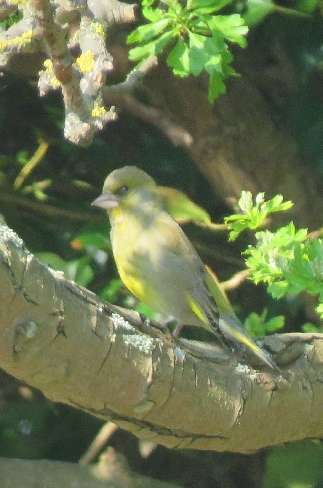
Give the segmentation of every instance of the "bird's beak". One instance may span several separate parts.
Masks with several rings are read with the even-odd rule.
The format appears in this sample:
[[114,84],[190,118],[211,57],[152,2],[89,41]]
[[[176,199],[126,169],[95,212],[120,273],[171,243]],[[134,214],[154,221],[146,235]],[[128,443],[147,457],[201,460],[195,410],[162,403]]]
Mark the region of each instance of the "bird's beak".
[[119,201],[117,197],[112,193],[108,191],[104,191],[100,196],[93,201],[91,205],[99,207],[107,210],[111,210],[119,205]]

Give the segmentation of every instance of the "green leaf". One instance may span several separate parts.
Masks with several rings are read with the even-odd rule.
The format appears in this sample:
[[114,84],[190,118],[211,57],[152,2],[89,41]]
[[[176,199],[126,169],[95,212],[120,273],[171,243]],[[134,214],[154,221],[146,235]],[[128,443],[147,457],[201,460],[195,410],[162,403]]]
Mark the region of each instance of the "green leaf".
[[297,242],[303,242],[306,238],[307,240],[308,233],[308,229],[304,228],[303,229],[299,229],[295,234],[294,236],[294,240]]
[[281,315],[280,316],[276,316],[268,320],[264,323],[264,325],[266,332],[268,332],[272,333],[283,328],[285,324],[285,317]]
[[[302,331],[305,333],[322,333],[322,329],[316,326],[312,323],[311,322],[307,322],[302,325]],[[322,311],[323,313],[323,309],[322,307]],[[317,308],[316,310],[318,311]]]
[[323,305],[322,303],[320,304],[316,307],[316,311],[319,315],[322,320],[323,316]]
[[190,32],[189,35],[189,58],[190,72],[196,76],[200,74],[204,68],[206,62],[209,60],[210,54],[207,49],[207,43],[208,39],[204,36]]
[[270,200],[266,202],[264,208],[268,214],[271,213],[275,212],[286,211],[292,208],[293,204],[291,201],[287,201],[283,202],[283,196],[279,194],[275,196]]
[[167,64],[173,68],[173,73],[183,77],[190,75],[190,68],[189,49],[187,45],[182,41],[183,40],[179,38],[174,48],[172,49],[167,58]]
[[226,89],[225,85],[223,81],[223,76],[219,73],[214,70],[210,75],[210,80],[208,96],[210,103],[213,103],[216,98],[221,94],[225,93]]
[[67,268],[69,275],[69,269],[74,272],[74,280],[80,285],[86,287],[92,281],[94,277],[94,273],[90,265],[88,264],[84,264],[79,260],[74,262],[70,262],[68,268]]
[[163,51],[167,44],[174,39],[174,35],[173,31],[167,31],[158,38],[155,43],[155,49],[154,54],[156,55]]
[[282,316],[276,316],[266,321],[267,313],[266,308],[263,313],[259,316],[257,313],[253,312],[248,316],[244,323],[244,328],[248,334],[252,337],[257,338],[263,337],[269,333],[273,333],[282,328],[283,328],[286,319]]
[[[227,50],[227,46],[225,42],[225,39],[223,35],[220,31],[212,29],[209,25],[211,32],[212,36],[211,39],[214,51],[212,52],[215,54],[220,53],[224,54]],[[228,63],[232,61],[232,56],[227,58],[224,61]],[[205,20],[208,21],[209,17]]]
[[222,76],[220,77],[224,79],[223,73],[222,60],[222,56],[220,53],[215,55],[210,56],[204,67],[206,71],[210,74],[217,73]]
[[218,15],[212,16],[208,22],[209,27],[213,30],[219,30],[223,35],[227,39],[231,42],[237,43],[242,47],[246,47],[247,43],[245,36],[248,32],[248,27],[244,24],[244,20],[239,14],[225,15]]
[[163,18],[162,20],[149,24],[144,25],[139,27],[132,32],[127,38],[127,43],[129,44],[137,42],[145,42],[151,39],[159,34],[168,26],[169,22],[169,18]]
[[148,20],[153,23],[157,22],[165,18],[165,12],[162,10],[157,8],[145,7],[142,9],[142,13],[144,17]]
[[198,13],[201,11],[204,13],[211,13],[219,10],[228,4],[231,3],[231,0],[192,0],[187,2],[187,8],[190,10],[194,10],[194,13]]
[[157,320],[156,321],[160,320],[160,315],[155,311],[147,305],[141,302],[139,302],[133,309],[140,313],[153,320]]
[[165,47],[173,38],[173,31],[167,31],[159,37],[159,38],[141,46],[137,46],[129,51],[129,58],[133,61],[137,61],[141,60],[150,56],[159,54]]
[[111,245],[109,239],[101,233],[82,233],[75,237],[70,243],[72,248],[76,250],[80,250],[90,246],[93,246],[101,250],[111,250]]
[[[242,192],[238,205],[243,213],[241,214],[234,214],[226,218],[225,222],[233,232],[230,236],[230,240],[234,240],[245,228],[256,229],[262,226],[265,220],[269,214],[276,212],[288,210],[293,204],[289,201],[283,202],[283,198],[281,195],[277,195],[272,199],[266,202],[264,198],[264,193],[259,193],[255,198],[255,205],[253,202],[253,197],[251,192]],[[279,233],[278,231],[275,238],[282,239],[283,234],[285,239],[294,239],[295,231],[295,227],[288,226],[290,227],[281,228]],[[303,238],[307,231],[303,229],[299,235],[299,239]],[[280,242],[281,245],[286,245],[286,242]],[[268,238],[270,234],[266,234],[266,238]],[[264,236],[259,234],[260,238]],[[286,236],[287,233],[289,237]]]
[[[202,15],[210,14],[216,12],[220,10],[227,5],[231,3],[231,0],[224,0],[216,1],[212,0],[209,2],[206,0],[205,2],[201,1],[197,0],[192,2],[195,4],[199,4],[194,10],[192,9],[193,10],[195,15],[204,16]],[[202,5],[205,3],[204,7]]]
[[246,4],[247,10],[243,17],[244,20],[247,25],[250,26],[257,24],[265,18],[268,14],[272,13],[275,9],[275,4],[270,0],[248,0]]
[[155,2],[155,0],[142,0],[142,3],[143,7],[151,7]]
[[289,286],[287,282],[285,280],[283,281],[278,281],[269,285],[268,290],[274,298],[280,298],[285,295],[287,290]]
[[94,276],[93,270],[89,264],[88,265],[89,257],[87,256],[83,256],[79,259],[67,261],[64,260],[59,256],[53,253],[47,253],[38,253],[37,257],[46,264],[56,270],[64,272],[65,276],[67,279],[75,281],[82,286],[87,286],[92,280]]
[[155,54],[155,45],[156,43],[157,42],[153,41],[144,45],[133,48],[129,51],[129,59],[133,61],[138,61],[149,56],[151,56]]
[[123,282],[119,279],[111,279],[109,283],[103,290],[100,294],[100,297],[110,303],[115,303],[119,300],[120,296],[120,292],[123,287]]
[[4,21],[0,22],[0,28],[5,30],[9,29],[12,25],[18,22],[23,18],[23,14],[22,11],[17,10],[13,12],[9,14],[9,15]]

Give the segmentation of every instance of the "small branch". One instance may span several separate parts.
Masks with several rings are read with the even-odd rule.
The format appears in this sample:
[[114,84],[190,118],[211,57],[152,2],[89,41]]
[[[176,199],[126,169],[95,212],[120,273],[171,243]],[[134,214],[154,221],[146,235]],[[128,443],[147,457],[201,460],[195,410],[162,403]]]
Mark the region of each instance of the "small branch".
[[194,221],[194,224],[202,228],[209,229],[216,231],[229,231],[228,226],[225,224],[219,224],[211,222],[205,223]]
[[[0,65],[5,66],[12,55],[21,52],[47,51],[48,57],[39,76],[39,91],[42,96],[52,89],[61,89],[65,108],[64,136],[73,143],[86,146],[91,142],[96,131],[102,129],[110,121],[116,118],[115,105],[127,110],[161,130],[176,145],[188,146],[192,144],[192,138],[188,132],[172,122],[158,110],[144,105],[133,98],[130,93],[138,83],[142,81],[144,75],[157,64],[157,58],[152,56],[130,72],[124,83],[103,89],[107,72],[113,71],[113,59],[107,50],[105,36],[107,28],[116,23],[135,21],[135,4],[130,5],[116,0],[109,0],[103,3],[92,0],[66,4],[60,0],[55,5],[49,0],[31,0],[27,4],[21,3],[19,8],[23,9],[23,19],[9,29],[4,33],[0,33]],[[78,27],[75,20],[80,17]],[[77,49],[81,53],[76,57]],[[18,180],[17,185],[22,184]]]
[[22,169],[14,182],[13,187],[16,190],[20,188],[25,180],[28,176],[35,168],[40,162],[46,153],[49,146],[48,142],[42,141],[41,141],[35,153],[32,157],[25,165]]
[[[60,89],[63,97],[65,109],[65,119],[64,134],[67,139],[79,145],[87,145],[91,142],[96,131],[101,129],[110,121],[115,119],[115,112],[114,107],[105,108],[102,104],[102,95],[101,90],[105,82],[106,73],[113,69],[112,57],[106,49],[105,37],[107,26],[122,20],[134,20],[134,6],[114,0],[104,4],[112,18],[103,21],[104,13],[99,8],[95,9],[96,2],[92,2],[93,10],[97,11],[97,18],[84,0],[71,4],[59,0],[54,4],[48,0],[30,0],[30,2],[21,2],[19,6],[23,11],[23,18],[4,32],[0,32],[0,66],[5,67],[12,56],[17,53],[34,53],[38,51],[47,52],[48,58],[43,65],[45,69],[40,72],[38,85],[40,94],[45,95],[49,90]],[[79,18],[79,26],[75,20]]]
[[104,100],[108,100],[119,108],[125,109],[135,116],[148,123],[154,126],[164,134],[176,146],[180,146],[189,147],[193,141],[191,135],[184,129],[170,120],[170,118],[161,111],[153,107],[148,106],[140,102],[130,95],[129,94],[113,93],[106,96],[106,92],[104,90]]
[[93,14],[95,18],[103,19],[111,25],[121,23],[135,22],[135,11],[138,6],[137,4],[129,4],[115,0],[108,0],[100,2],[96,0],[88,0],[87,4],[89,9]]
[[135,88],[138,84],[142,82],[145,75],[152,69],[158,65],[158,60],[156,56],[150,56],[138,66],[135,67],[127,76],[125,82],[109,87],[111,90],[120,91],[129,91]]
[[189,147],[193,141],[191,135],[180,126],[174,123],[161,111],[153,107],[148,106],[140,102],[128,93],[123,93],[119,90],[115,91],[111,91],[109,86],[103,89],[103,97],[104,103],[108,105],[112,104],[118,107],[118,109],[124,109],[140,119],[154,126],[168,137],[175,146],[180,146]]
[[221,289],[225,291],[234,289],[238,287],[250,276],[251,272],[251,270],[247,269],[241,271],[237,273],[228,280],[223,282],[219,283]]
[[182,146],[187,147],[191,145],[193,141],[191,135],[182,127],[172,121],[161,111],[153,107],[145,105],[137,100],[130,92],[142,82],[144,76],[152,69],[156,66],[158,62],[156,56],[151,56],[140,65],[130,72],[124,82],[117,85],[109,86],[103,88],[102,92],[104,104],[108,106],[115,105],[120,109],[124,109],[140,119],[154,126],[166,135],[172,142],[176,146]]
[[98,213],[89,212],[78,210],[68,210],[52,205],[47,204],[43,202],[39,203],[30,199],[14,194],[0,193],[0,202],[1,202],[15,206],[19,206],[25,209],[30,209],[32,213],[36,213],[43,214],[47,216],[70,219],[76,221],[83,221],[87,222],[92,221],[103,221],[102,216]]
[[316,239],[322,237],[323,233],[323,228],[321,228],[312,232],[308,233],[307,238],[307,239],[311,240],[309,239]]
[[118,428],[115,424],[111,422],[106,422],[102,427],[97,435],[90,445],[86,452],[79,461],[79,464],[83,466],[89,464],[94,461],[107,443],[110,438],[113,434]]

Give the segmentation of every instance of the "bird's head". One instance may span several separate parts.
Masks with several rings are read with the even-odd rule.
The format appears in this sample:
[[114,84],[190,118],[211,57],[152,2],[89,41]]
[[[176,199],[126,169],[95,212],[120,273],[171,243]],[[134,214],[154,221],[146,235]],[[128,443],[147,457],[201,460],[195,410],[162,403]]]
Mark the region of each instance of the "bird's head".
[[153,179],[146,173],[142,170],[134,166],[127,166],[115,170],[109,174],[104,183],[102,194],[92,202],[92,205],[105,209],[111,214],[116,209],[135,211],[137,208],[142,211],[146,207],[151,207],[151,211],[155,207],[160,207],[160,199],[157,185]]

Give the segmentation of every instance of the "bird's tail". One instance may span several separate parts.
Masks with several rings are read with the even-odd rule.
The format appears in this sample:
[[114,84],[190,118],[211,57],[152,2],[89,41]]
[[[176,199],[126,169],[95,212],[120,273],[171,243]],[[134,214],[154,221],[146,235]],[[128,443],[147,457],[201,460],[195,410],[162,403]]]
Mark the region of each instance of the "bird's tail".
[[211,317],[207,317],[210,325],[216,336],[219,336],[219,331],[223,338],[222,342],[226,343],[229,348],[234,350],[234,343],[243,344],[249,349],[268,366],[278,371],[282,371],[280,369],[266,352],[259,347],[255,342],[242,328],[239,321],[226,297],[221,290],[219,284],[218,279],[210,269],[206,267],[205,281],[215,303],[218,311],[218,320],[213,321]]
[[248,336],[240,326],[237,319],[233,320],[231,316],[227,317],[220,316],[219,324],[218,327],[221,331],[225,339],[229,340],[229,345],[232,339],[238,341],[238,343],[243,344],[248,348],[269,367],[278,371],[282,371],[280,369],[267,353],[256,344],[251,337]]

